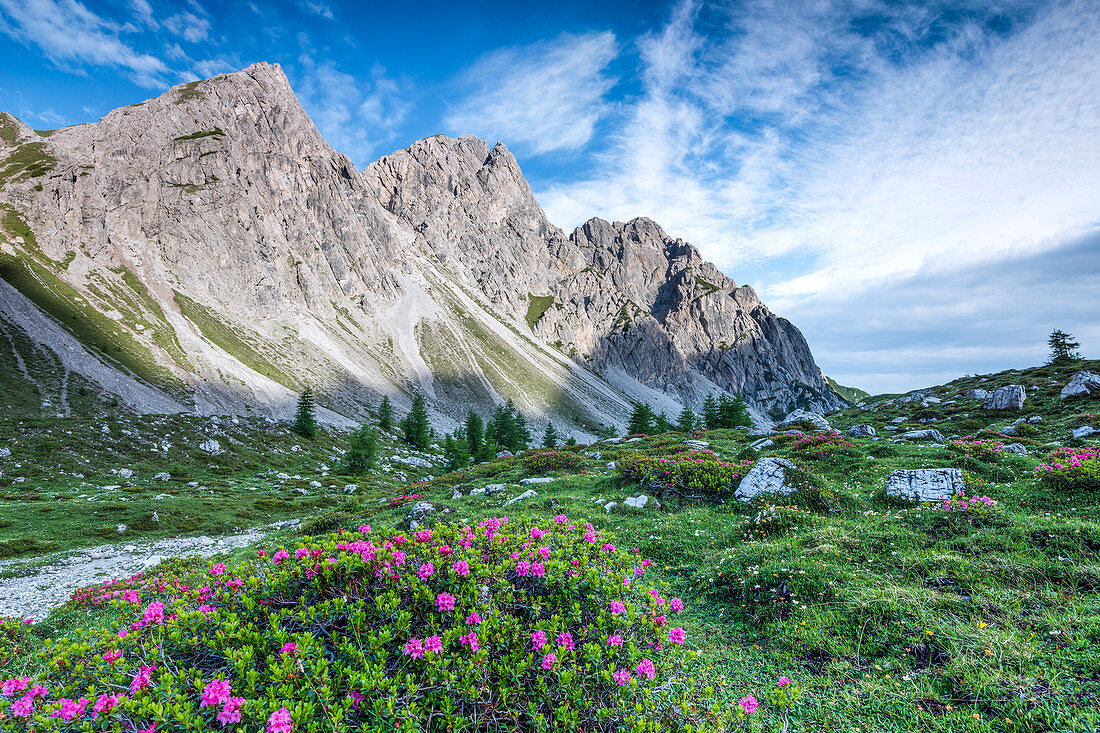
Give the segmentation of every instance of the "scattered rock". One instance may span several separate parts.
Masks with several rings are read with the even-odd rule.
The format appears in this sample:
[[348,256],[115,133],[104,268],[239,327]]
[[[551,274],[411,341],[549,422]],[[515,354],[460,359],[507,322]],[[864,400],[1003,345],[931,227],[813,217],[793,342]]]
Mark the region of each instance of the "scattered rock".
[[294,492],[304,496],[308,495],[308,490],[304,488],[300,487],[295,489],[294,488]]
[[606,464],[606,468],[611,471],[612,471],[616,470],[617,466],[616,462],[614,461],[610,461]]
[[492,495],[500,492],[505,490],[506,486],[505,484],[492,484],[484,487],[484,492],[488,495]]
[[1095,374],[1087,371],[1078,371],[1071,379],[1061,391],[1059,399],[1064,400],[1087,396],[1094,393],[1100,393],[1100,375]]
[[121,468],[116,471],[117,475],[121,478],[126,479],[132,478],[133,474],[133,470],[128,468]]
[[909,431],[902,433],[897,436],[897,440],[911,440],[915,441],[924,440],[931,440],[937,443],[943,444],[945,440],[944,436],[938,430],[932,429],[919,430]]
[[617,502],[610,501],[603,505],[603,507],[608,515],[614,507],[617,506]]
[[216,454],[220,453],[222,449],[220,444],[216,439],[209,438],[198,446],[201,450],[210,454]]
[[419,501],[410,510],[406,516],[406,520],[411,522],[421,520],[428,514],[435,511],[434,505],[426,501]]
[[898,425],[903,423],[907,421],[905,417],[899,417],[901,416],[894,418],[890,421],[892,425],[893,424]]
[[523,479],[518,482],[521,485],[541,484],[553,482],[555,479],[552,477],[539,477],[537,478],[527,478]]
[[1095,434],[1100,433],[1100,430],[1094,428],[1090,426],[1083,426],[1072,430],[1072,437],[1076,439],[1080,439],[1088,437]]
[[788,484],[786,478],[786,471],[798,469],[794,463],[782,458],[772,457],[760,458],[749,472],[742,480],[735,493],[735,498],[748,502],[760,493],[773,493],[790,494],[797,489]]
[[346,484],[343,488],[343,492],[346,494],[350,494],[355,493],[358,489],[358,484]]
[[990,395],[990,392],[986,390],[978,388],[967,390],[964,396],[968,399],[976,400],[984,402]]
[[516,503],[523,500],[535,497],[538,495],[534,490],[529,489],[523,493],[518,496],[511,499],[505,502],[503,506],[507,507]]
[[877,433],[876,429],[871,424],[862,424],[853,426],[847,431],[847,435],[851,437],[874,437]]
[[1043,417],[1036,415],[1035,416],[1031,416],[1027,418],[1027,423],[1032,424],[1041,424],[1043,421]]
[[172,478],[168,472],[161,472],[154,475],[153,479],[156,481],[168,481]]
[[643,508],[649,504],[652,503],[655,508],[660,508],[660,503],[655,498],[651,498],[644,494],[641,494],[635,497],[628,497],[622,502],[627,506],[639,509]]
[[782,429],[798,422],[808,422],[812,424],[817,431],[830,430],[830,423],[822,416],[812,412],[802,409],[796,409],[788,414],[776,427]]
[[322,484],[318,481],[314,480],[309,482],[309,486],[312,488],[322,488]]
[[687,439],[683,441],[684,445],[696,450],[702,450],[708,448],[710,445],[710,443],[705,441],[692,439]]
[[301,523],[301,519],[293,519],[291,520],[286,520],[277,522],[272,525],[276,530],[282,529],[286,529],[291,528],[297,526]]
[[901,469],[893,471],[886,479],[885,487],[887,495],[905,498],[921,502],[939,502],[966,490],[961,469],[953,468],[928,468],[926,469]]
[[1024,456],[1030,455],[1028,449],[1022,443],[1014,443],[1003,446],[1002,451],[1012,453]]
[[983,404],[984,409],[989,410],[1018,410],[1022,408],[1026,399],[1026,393],[1023,385],[1007,385],[996,389],[988,396]]
[[470,490],[469,496],[479,495],[487,492],[485,487],[479,487]]
[[290,480],[291,476],[285,472],[281,472],[276,474],[276,478],[282,480]]
[[755,450],[760,450],[773,447],[775,445],[774,441],[769,438],[762,438],[749,445]]
[[504,457],[512,456],[513,454],[509,451],[499,451],[495,456],[496,460]]
[[455,500],[463,498],[463,493],[459,489],[455,488],[452,493],[451,500]]
[[116,529],[119,534],[125,533],[127,530],[127,525],[125,524],[119,523],[121,524],[118,524]]
[[401,463],[413,467],[430,468],[433,464],[425,459],[416,456],[411,456],[405,457],[397,455],[393,455],[390,459],[391,463]]
[[0,447],[0,457],[10,457],[11,453],[10,449],[6,447]]

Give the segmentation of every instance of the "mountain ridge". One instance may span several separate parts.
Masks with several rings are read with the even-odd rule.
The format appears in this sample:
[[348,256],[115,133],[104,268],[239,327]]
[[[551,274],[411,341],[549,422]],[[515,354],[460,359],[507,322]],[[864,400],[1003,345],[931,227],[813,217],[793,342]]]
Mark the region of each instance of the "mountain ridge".
[[[673,239],[649,218],[616,223],[593,218],[567,235],[545,217],[510,150],[469,136],[425,138],[359,169],[323,140],[277,65],[255,64],[242,71],[174,87],[158,97],[113,111],[97,122],[38,134],[9,115],[0,118],[0,206],[5,206],[0,275],[58,323],[85,322],[98,336],[81,338],[91,361],[107,362],[198,412],[288,412],[295,391],[309,383],[321,394],[327,419],[351,424],[384,393],[403,406],[414,389],[429,394],[441,427],[468,405],[488,406],[510,397],[536,417],[559,420],[583,432],[621,423],[633,400],[647,400],[670,412],[716,391],[742,391],[760,422],[799,406],[825,411],[844,404],[821,377],[801,333],[760,303],[753,290],[726,277],[683,240]],[[14,309],[0,306],[0,324],[10,336],[24,327]]]

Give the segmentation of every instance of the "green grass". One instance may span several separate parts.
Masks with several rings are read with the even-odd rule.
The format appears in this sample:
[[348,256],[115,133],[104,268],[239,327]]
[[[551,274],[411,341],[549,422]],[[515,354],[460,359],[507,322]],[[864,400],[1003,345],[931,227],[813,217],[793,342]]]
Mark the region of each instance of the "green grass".
[[296,388],[299,383],[277,367],[263,355],[259,349],[251,343],[257,337],[244,334],[243,329],[232,327],[222,322],[212,310],[179,292],[174,291],[174,298],[184,316],[193,322],[207,339],[253,370],[285,386]]
[[172,140],[179,142],[189,141],[209,137],[224,137],[225,133],[218,127],[216,127],[212,130],[204,130],[182,136],[177,137]]
[[43,176],[52,171],[56,165],[56,160],[47,150],[45,142],[33,142],[20,144],[4,158],[0,160],[0,189],[8,183]]
[[846,387],[841,385],[826,375],[825,379],[829,386],[839,395],[848,402],[855,404],[871,396],[870,393],[855,387]]
[[553,296],[535,296],[529,293],[528,297],[529,303],[526,318],[528,325],[533,329],[549,308],[553,305],[554,301]]
[[205,96],[199,87],[202,82],[201,80],[191,82],[184,84],[177,88],[174,104],[178,105],[183,104],[189,101],[205,99]]

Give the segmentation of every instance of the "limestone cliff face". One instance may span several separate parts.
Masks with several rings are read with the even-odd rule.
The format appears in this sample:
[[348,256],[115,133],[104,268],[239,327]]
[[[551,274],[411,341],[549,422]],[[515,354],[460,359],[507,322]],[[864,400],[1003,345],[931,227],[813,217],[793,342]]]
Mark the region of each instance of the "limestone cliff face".
[[[203,411],[260,409],[283,414],[306,383],[321,392],[334,420],[356,417],[383,393],[403,403],[414,388],[426,391],[438,408],[442,426],[468,403],[486,405],[511,396],[529,411],[583,428],[621,421],[633,398],[699,403],[712,390],[740,390],[761,415],[799,405],[824,411],[841,403],[823,381],[797,328],[767,311],[749,287],[737,288],[689,245],[670,238],[649,219],[616,224],[594,219],[568,236],[548,221],[510,152],[472,137],[430,137],[359,170],[323,140],[277,65],[257,64],[243,71],[173,88],[158,98],[113,111],[99,122],[39,134],[7,115],[0,116],[0,276],[22,294],[0,303],[0,327],[30,332],[29,302],[81,340],[88,374],[102,374],[105,365],[156,388],[186,408]],[[40,327],[34,341],[49,340]]]

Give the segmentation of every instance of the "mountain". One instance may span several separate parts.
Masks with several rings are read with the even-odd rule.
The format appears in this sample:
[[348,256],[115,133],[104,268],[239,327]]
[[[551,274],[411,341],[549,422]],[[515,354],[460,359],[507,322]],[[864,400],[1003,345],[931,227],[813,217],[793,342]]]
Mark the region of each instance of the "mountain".
[[848,387],[841,385],[834,380],[827,376],[823,376],[827,383],[839,396],[848,402],[854,404],[859,402],[871,396],[868,392],[856,387]]
[[142,412],[195,411],[287,415],[300,388],[313,386],[328,421],[351,424],[385,393],[403,407],[416,389],[427,394],[438,426],[446,428],[471,405],[484,409],[511,396],[525,412],[589,433],[601,424],[620,424],[636,399],[673,414],[682,402],[696,406],[711,392],[740,391],[760,421],[777,418],[796,407],[828,412],[844,403],[823,378],[800,331],[762,305],[751,288],[725,277],[690,245],[643,218],[624,223],[592,219],[567,235],[548,221],[509,150],[469,136],[427,138],[361,169],[325,143],[277,65],[257,64],[242,71],[174,87],[160,97],[113,111],[97,123],[36,132],[9,115],[0,115],[0,375],[9,408],[75,415],[115,400]]

